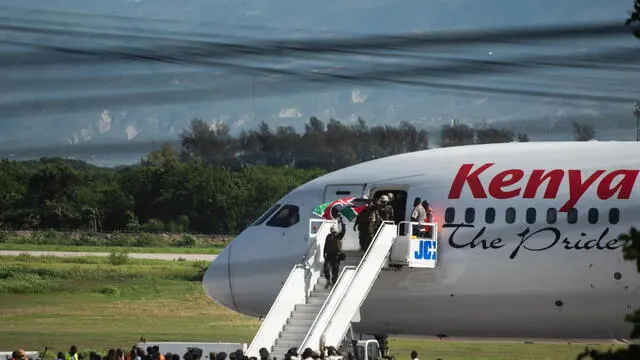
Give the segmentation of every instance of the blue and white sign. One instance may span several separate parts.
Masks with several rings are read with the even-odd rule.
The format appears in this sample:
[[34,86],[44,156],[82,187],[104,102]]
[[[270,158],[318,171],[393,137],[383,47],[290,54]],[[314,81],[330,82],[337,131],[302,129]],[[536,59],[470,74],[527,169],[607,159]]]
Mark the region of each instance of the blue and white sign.
[[409,267],[428,268],[435,268],[437,261],[437,240],[433,239],[417,238],[410,239],[409,254]]

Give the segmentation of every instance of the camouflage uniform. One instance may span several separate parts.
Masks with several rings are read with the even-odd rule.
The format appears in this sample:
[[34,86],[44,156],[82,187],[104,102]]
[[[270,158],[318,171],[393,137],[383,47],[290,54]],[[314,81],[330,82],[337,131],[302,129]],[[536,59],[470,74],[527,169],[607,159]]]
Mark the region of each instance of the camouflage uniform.
[[371,217],[373,211],[371,206],[367,206],[363,211],[358,214],[355,220],[354,225],[354,230],[359,230],[359,243],[362,250],[366,250],[371,240],[372,234],[371,235],[372,226]]
[[382,218],[380,213],[380,209],[378,205],[370,205],[371,211],[369,215],[369,234],[364,245],[363,250],[366,251],[373,240],[373,238],[376,234],[379,228],[382,224]]
[[380,215],[383,221],[394,221],[394,210],[392,206],[388,204],[383,206],[382,207],[380,211]]

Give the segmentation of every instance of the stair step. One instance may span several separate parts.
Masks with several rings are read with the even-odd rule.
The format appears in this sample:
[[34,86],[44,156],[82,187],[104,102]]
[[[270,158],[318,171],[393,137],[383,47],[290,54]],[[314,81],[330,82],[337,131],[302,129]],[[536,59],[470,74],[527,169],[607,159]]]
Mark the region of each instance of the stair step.
[[295,313],[315,313],[317,314],[320,310],[322,306],[322,304],[301,304],[299,305],[295,305],[294,312]]
[[312,322],[314,320],[318,313],[317,311],[313,312],[294,312],[294,314],[289,318],[292,320],[299,320],[297,319],[304,320],[302,319],[307,320]]
[[325,289],[323,283],[322,287],[319,288],[312,291],[311,294],[329,294],[331,289],[332,288]]
[[306,325],[288,324],[286,325],[285,325],[284,329],[281,334],[291,334],[289,333],[298,334],[304,334],[306,335],[309,330],[310,326]]
[[306,335],[306,333],[284,333],[278,338],[281,342],[292,341],[302,341]]
[[307,304],[312,305],[316,305],[318,304],[322,306],[325,302],[326,300],[326,296],[325,298],[319,297],[310,297],[308,301],[307,300]]
[[290,347],[276,345],[271,348],[270,355],[271,358],[275,357],[278,359],[283,359],[285,354],[286,354]]
[[299,338],[301,339],[294,339],[282,340],[280,339],[276,340],[276,346],[281,346],[289,348],[294,347],[299,347],[303,339],[304,338]]
[[325,287],[325,283],[320,283],[322,284],[318,284],[314,285],[312,292],[316,292],[320,291],[325,290],[324,287]]
[[329,295],[327,294],[312,294],[309,296],[309,300],[314,299],[314,300],[318,300],[322,302],[325,302],[327,299]]
[[312,324],[315,319],[315,316],[301,317],[297,317],[293,316],[295,317],[290,317],[287,321],[287,325],[296,326],[304,326],[308,329]]
[[324,280],[322,283],[318,284],[315,285],[312,291],[312,293],[321,292],[327,292],[331,289],[325,289],[326,282],[325,284]]

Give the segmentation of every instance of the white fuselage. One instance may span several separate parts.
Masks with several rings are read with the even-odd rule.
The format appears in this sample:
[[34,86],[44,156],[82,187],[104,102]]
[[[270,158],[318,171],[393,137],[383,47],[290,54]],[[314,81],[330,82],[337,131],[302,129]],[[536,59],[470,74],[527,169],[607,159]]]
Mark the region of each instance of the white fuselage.
[[[308,224],[314,206],[333,199],[381,190],[405,190],[407,195],[404,219],[409,220],[415,196],[428,200],[440,225],[438,265],[435,269],[408,269],[382,272],[361,310],[361,322],[353,325],[359,333],[382,335],[390,334],[445,335],[453,337],[576,338],[627,338],[631,329],[623,316],[640,306],[640,277],[633,262],[624,261],[618,235],[637,225],[640,214],[640,199],[638,173],[640,144],[632,142],[550,142],[480,145],[430,150],[399,155],[363,163],[322,176],[296,189],[282,198],[278,204],[295,206],[274,212],[284,218],[276,228],[271,219],[248,227],[211,263],[204,280],[205,289],[214,300],[236,311],[255,316],[265,316],[294,264],[302,257],[308,246]],[[357,249],[357,235],[349,224],[345,247]],[[285,214],[296,207],[299,211],[299,219]]]

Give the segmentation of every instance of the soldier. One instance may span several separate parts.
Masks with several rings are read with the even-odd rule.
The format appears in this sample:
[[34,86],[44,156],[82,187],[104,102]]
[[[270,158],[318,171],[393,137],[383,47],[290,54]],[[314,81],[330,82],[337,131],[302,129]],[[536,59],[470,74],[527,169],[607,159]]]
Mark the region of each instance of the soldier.
[[370,231],[370,221],[372,210],[373,203],[363,209],[357,216],[354,222],[354,231],[359,231],[359,242],[361,250],[366,251],[371,236]]
[[374,202],[369,206],[371,210],[368,215],[369,221],[369,227],[368,236],[364,245],[365,245],[362,250],[366,252],[378,230],[382,223],[381,208],[379,200],[378,203]]
[[324,265],[323,270],[326,281],[325,290],[336,283],[338,276],[340,259],[340,255],[342,250],[342,240],[346,232],[346,228],[341,217],[339,215],[338,219],[341,229],[340,233],[338,233],[336,225],[332,226],[325,240],[324,249]]
[[394,221],[394,211],[393,207],[389,204],[389,199],[387,195],[382,195],[380,199],[380,210],[381,220],[384,221]]
[[393,193],[391,192],[390,191],[387,195],[389,202],[390,205],[393,206],[394,206],[395,197]]

